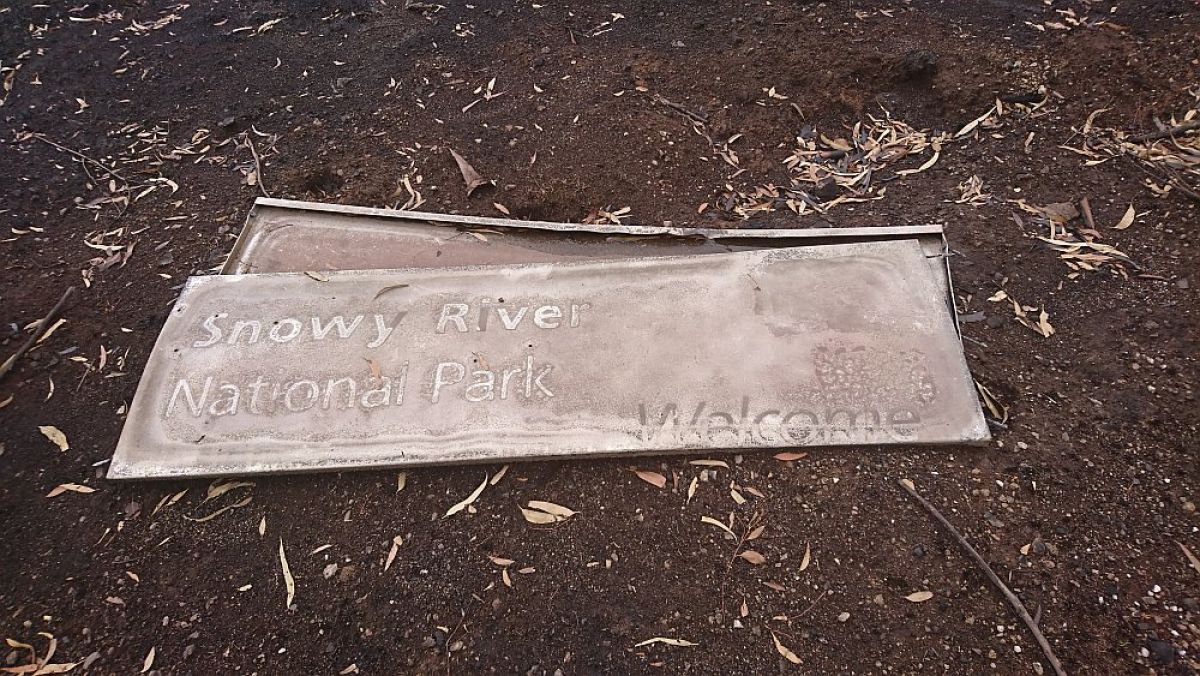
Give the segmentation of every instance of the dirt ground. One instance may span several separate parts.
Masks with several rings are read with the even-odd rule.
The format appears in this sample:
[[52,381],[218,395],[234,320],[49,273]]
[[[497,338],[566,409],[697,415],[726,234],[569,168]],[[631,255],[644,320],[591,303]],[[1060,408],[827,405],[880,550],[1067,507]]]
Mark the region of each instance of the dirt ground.
[[[1111,135],[1151,132],[1200,107],[1200,6],[1193,0],[1106,2],[1047,0],[784,2],[447,3],[362,0],[46,3],[0,0],[0,354],[10,356],[68,286],[79,287],[61,325],[0,382],[0,627],[0,667],[18,669],[56,645],[50,664],[77,663],[73,673],[772,673],[1052,673],[1030,633],[977,567],[895,481],[910,477],[1027,604],[1068,672],[1192,674],[1200,667],[1200,568],[1183,550],[1200,553],[1197,367],[1200,203],[1185,192],[1200,181],[1096,150]],[[141,371],[166,313],[188,274],[210,274],[223,260],[256,196],[278,197],[451,212],[568,221],[618,219],[637,224],[804,227],[946,224],[969,366],[1008,414],[988,448],[811,450],[805,459],[783,463],[765,452],[709,454],[729,467],[691,465],[686,458],[516,464],[468,510],[440,518],[499,466],[412,470],[400,492],[396,471],[259,479],[205,501],[209,481],[110,483],[103,478]],[[920,171],[933,149],[885,168],[864,201],[834,203],[840,186],[818,185],[823,213],[772,191],[796,176],[784,163],[802,138],[830,152],[874,116],[940,137],[937,162]],[[1089,201],[1098,240],[1124,256],[1081,265],[1046,243],[1047,205]],[[738,543],[699,518],[729,519],[740,537],[758,517],[761,565],[733,556]],[[518,502],[552,500],[579,512],[561,525],[533,526],[520,517]],[[468,198],[449,147],[497,183]],[[660,490],[627,471],[631,464],[669,478]],[[290,607],[280,557],[281,541],[296,586]],[[1031,309],[1022,324],[999,290]],[[70,448],[62,451],[38,426],[61,430]],[[1067,229],[1083,233],[1083,215],[1069,215]],[[730,483],[744,488],[745,505],[730,498]],[[61,483],[91,488],[48,496]],[[658,636],[694,644],[641,644]]]

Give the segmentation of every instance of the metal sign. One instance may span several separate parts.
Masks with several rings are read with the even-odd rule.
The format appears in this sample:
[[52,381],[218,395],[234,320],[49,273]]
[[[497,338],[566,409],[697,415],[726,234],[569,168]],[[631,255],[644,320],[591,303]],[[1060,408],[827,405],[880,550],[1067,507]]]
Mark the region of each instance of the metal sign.
[[166,323],[147,365],[109,472],[111,479],[283,472],[718,449],[983,441],[989,437],[940,284],[916,240],[901,240],[702,255],[431,269],[214,276],[191,279]]

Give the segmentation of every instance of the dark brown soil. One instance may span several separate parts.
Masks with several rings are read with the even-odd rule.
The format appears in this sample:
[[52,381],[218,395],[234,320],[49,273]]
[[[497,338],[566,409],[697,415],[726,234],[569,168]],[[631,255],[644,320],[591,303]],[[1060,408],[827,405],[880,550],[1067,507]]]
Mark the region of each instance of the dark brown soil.
[[[0,509],[0,634],[46,649],[45,632],[57,638],[56,662],[87,662],[87,673],[136,674],[152,648],[157,673],[505,672],[882,673],[1049,673],[1029,632],[969,559],[894,482],[908,476],[952,520],[1029,606],[1070,673],[1194,673],[1200,665],[1200,571],[1190,568],[1180,543],[1200,553],[1197,377],[1199,208],[1177,191],[1158,199],[1132,162],[1086,165],[1071,151],[1090,112],[1107,107],[1096,124],[1135,132],[1194,106],[1200,75],[1200,8],[1194,0],[1092,1],[630,3],[579,5],[484,0],[422,11],[397,0],[126,2],[0,3],[0,67],[19,65],[0,114],[0,357],[17,349],[19,328],[41,317],[70,284],[82,287],[62,326],[0,383]],[[915,127],[953,132],[988,109],[995,98],[1047,87],[1049,104],[947,147],[933,169],[890,183],[886,198],[800,218],[783,209],[749,222],[783,228],[945,223],[961,310],[987,315],[963,327],[971,369],[1012,411],[991,448],[821,450],[788,465],[764,453],[713,455],[727,461],[687,504],[686,487],[703,469],[680,459],[639,459],[673,480],[659,491],[615,461],[517,464],[466,513],[439,518],[497,467],[414,470],[398,494],[395,471],[264,479],[201,505],[208,482],[109,484],[103,474],[161,320],[187,274],[205,274],[221,262],[259,189],[243,180],[249,156],[223,141],[246,131],[263,152],[262,182],[271,195],[374,206],[402,204],[401,177],[420,174],[423,209],[496,215],[495,201],[519,218],[578,221],[599,209],[632,208],[632,222],[744,226],[715,203],[725,191],[787,180],[783,164],[805,124],[835,134],[883,107]],[[1037,205],[1088,198],[1106,239],[1141,266],[1124,277],[1105,270],[1076,275],[1011,218],[1017,197]],[[131,185],[171,179],[133,204],[79,208],[110,193],[102,171],[24,133],[29,131],[116,168]],[[742,526],[758,511],[767,528],[755,545],[767,564],[729,563],[735,544],[699,518],[733,513]],[[734,136],[743,172],[736,177],[681,113],[652,99],[655,93],[707,117],[712,139]],[[166,129],[167,150],[207,128],[209,150],[149,165],[138,132]],[[1058,334],[1046,339],[1014,321],[1007,305],[984,301],[1001,287],[1023,302],[1045,307]],[[124,228],[103,242],[136,246],[126,264],[97,269],[89,289],[80,275],[98,255],[84,237]],[[581,513],[557,528],[526,524],[515,505],[529,499],[554,500]],[[467,198],[448,146],[498,184]],[[977,174],[996,199],[981,206],[957,204],[959,182]],[[297,588],[288,609],[278,552],[282,538]],[[1071,12],[1106,24],[1039,29]],[[762,492],[739,507],[729,496],[730,481]],[[56,425],[71,442],[61,453],[37,427]],[[189,521],[251,495],[254,501],[205,522]],[[89,484],[96,492],[44,496],[61,483]],[[493,77],[499,96],[462,110]],[[1129,230],[1112,229],[1130,203],[1141,215]],[[654,636],[686,639],[697,646],[635,645]],[[776,651],[771,631],[803,661],[795,668]],[[489,556],[511,559],[509,588]],[[28,652],[12,648],[0,666],[26,664]],[[389,570],[383,566],[395,535],[404,539]],[[925,604],[903,599],[917,589],[935,593]],[[163,498],[186,489],[180,501],[153,512]]]

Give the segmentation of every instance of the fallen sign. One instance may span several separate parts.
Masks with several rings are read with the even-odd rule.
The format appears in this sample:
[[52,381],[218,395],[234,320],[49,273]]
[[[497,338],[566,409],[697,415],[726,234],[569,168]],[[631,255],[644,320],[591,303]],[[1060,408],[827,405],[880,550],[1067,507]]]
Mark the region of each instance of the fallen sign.
[[227,274],[443,267],[719,253],[811,245],[916,239],[925,252],[927,263],[942,287],[947,306],[953,312],[953,299],[945,238],[940,225],[845,228],[714,228],[631,225],[603,225],[517,220],[318,203],[258,197],[221,272]]
[[716,449],[985,441],[989,435],[941,288],[915,239],[705,255],[434,269],[210,276],[189,279],[150,356],[109,472],[110,479],[287,472]]

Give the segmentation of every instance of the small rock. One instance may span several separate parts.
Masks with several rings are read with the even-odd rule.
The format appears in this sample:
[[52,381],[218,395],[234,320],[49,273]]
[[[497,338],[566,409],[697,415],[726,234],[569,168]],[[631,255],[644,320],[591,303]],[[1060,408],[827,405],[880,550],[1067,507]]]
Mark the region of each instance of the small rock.
[[912,550],[912,555],[919,558],[925,556],[927,552],[923,544],[917,544]]
[[850,618],[851,614],[848,612],[843,612],[837,617],[838,621],[844,623]]
[[1175,660],[1176,654],[1175,648],[1169,642],[1158,640],[1151,640],[1148,645],[1151,656],[1154,660],[1164,665],[1170,664]]

